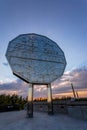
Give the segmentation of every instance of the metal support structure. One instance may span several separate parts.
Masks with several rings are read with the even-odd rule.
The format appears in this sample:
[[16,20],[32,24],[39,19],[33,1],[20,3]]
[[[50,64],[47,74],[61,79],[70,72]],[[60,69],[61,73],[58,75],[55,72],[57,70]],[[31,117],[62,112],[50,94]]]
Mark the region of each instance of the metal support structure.
[[27,108],[27,116],[30,118],[34,117],[33,116],[33,84],[29,84],[28,99]]
[[78,100],[79,98],[79,96],[77,91],[76,90],[76,96]]
[[52,93],[51,84],[48,84],[47,87],[47,94],[48,98],[47,96],[48,106],[48,114],[53,114],[53,108],[52,97]]
[[76,96],[73,84],[71,82],[71,85],[74,97],[76,100]]

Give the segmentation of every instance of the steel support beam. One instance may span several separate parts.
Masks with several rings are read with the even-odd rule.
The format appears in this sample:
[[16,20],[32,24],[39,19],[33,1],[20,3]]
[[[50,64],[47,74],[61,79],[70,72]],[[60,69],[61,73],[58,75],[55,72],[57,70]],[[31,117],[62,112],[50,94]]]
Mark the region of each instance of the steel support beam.
[[48,108],[48,114],[53,114],[53,108],[52,97],[52,93],[51,84],[48,84],[47,87],[47,96]]
[[34,117],[33,116],[33,84],[29,84],[28,97],[27,110],[27,116],[30,118]]

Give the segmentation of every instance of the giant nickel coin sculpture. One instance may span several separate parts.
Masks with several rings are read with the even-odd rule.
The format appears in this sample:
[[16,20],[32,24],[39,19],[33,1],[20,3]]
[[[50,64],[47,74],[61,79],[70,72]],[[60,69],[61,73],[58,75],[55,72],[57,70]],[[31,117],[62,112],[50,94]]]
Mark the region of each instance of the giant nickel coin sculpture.
[[29,117],[33,117],[33,85],[36,84],[43,84],[47,85],[48,93],[48,114],[52,114],[53,113],[52,102],[51,81],[52,82],[58,78],[61,77],[65,69],[66,65],[66,61],[64,53],[61,49],[55,42],[48,38],[44,36],[36,34],[32,34],[32,33],[30,34],[26,34],[20,35],[11,41],[10,41],[7,49],[6,56],[12,70],[15,75],[28,83],[29,83],[29,91],[28,98],[27,113]]

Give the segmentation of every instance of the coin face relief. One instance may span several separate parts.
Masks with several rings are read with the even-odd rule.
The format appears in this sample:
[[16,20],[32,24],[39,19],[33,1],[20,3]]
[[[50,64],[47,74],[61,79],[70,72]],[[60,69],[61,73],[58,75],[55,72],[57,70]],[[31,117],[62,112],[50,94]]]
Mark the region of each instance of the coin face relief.
[[11,41],[9,43],[6,54],[6,57],[14,74],[18,76],[26,81],[30,83],[42,83],[46,84],[50,83],[60,77],[63,73],[65,69],[66,65],[66,61],[64,53],[61,49],[55,42],[48,38],[44,36],[36,34],[32,34],[26,34],[20,35]]

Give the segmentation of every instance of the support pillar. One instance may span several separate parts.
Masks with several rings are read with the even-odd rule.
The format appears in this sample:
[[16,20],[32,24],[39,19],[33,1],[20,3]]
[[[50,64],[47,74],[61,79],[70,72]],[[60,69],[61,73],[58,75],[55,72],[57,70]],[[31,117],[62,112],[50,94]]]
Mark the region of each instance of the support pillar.
[[48,114],[52,115],[53,113],[53,108],[52,97],[52,93],[51,84],[48,84],[47,87],[47,96],[48,108]]
[[33,116],[33,84],[29,84],[28,97],[27,110],[27,116],[30,118],[34,117]]

